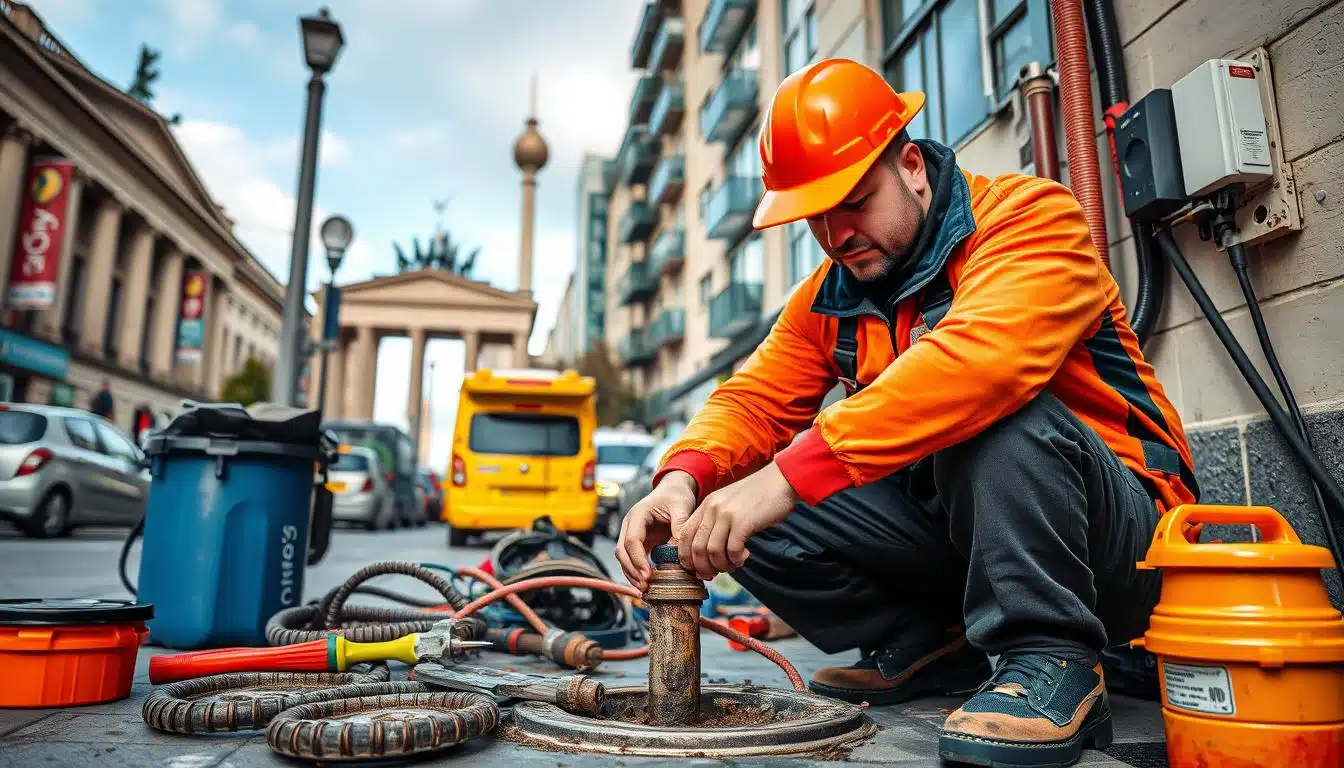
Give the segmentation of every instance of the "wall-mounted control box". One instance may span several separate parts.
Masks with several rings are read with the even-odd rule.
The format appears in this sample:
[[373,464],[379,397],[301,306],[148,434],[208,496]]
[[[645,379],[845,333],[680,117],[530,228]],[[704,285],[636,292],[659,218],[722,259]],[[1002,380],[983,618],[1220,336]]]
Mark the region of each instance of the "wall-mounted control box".
[[1137,220],[1159,219],[1179,209],[1187,203],[1171,89],[1154,89],[1130,106],[1117,122],[1114,135],[1117,158],[1120,166],[1125,215]]
[[1268,179],[1274,175],[1269,136],[1257,78],[1267,76],[1250,62],[1222,59],[1210,59],[1174,84],[1171,93],[1179,141],[1181,165],[1187,194],[1192,197],[1202,196],[1233,183],[1241,182],[1249,186]]

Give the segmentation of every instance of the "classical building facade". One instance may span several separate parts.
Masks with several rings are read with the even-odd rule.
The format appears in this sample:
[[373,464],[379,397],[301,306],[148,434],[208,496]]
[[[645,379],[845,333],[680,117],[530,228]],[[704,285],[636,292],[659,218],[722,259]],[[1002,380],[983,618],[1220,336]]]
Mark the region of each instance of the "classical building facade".
[[0,340],[0,384],[7,399],[85,407],[106,380],[116,403],[115,421],[128,431],[136,408],[171,414],[183,399],[203,400],[218,397],[223,381],[250,357],[271,364],[277,351],[283,287],[234,236],[232,221],[204,187],[162,117],[88,70],[25,4],[0,0],[0,293],[6,301]]

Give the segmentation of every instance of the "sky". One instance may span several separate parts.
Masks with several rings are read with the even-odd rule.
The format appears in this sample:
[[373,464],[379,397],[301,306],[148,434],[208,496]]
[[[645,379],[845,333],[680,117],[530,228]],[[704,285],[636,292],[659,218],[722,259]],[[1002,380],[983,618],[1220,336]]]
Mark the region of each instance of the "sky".
[[[537,114],[551,157],[539,176],[533,286],[539,309],[529,348],[534,355],[542,352],[577,251],[576,185],[583,152],[613,155],[624,130],[636,75],[628,54],[643,0],[330,0],[326,5],[343,30],[345,45],[327,81],[307,285],[314,290],[329,274],[316,232],[325,216],[338,212],[350,218],[357,235],[336,278],[339,285],[395,272],[394,241],[409,252],[413,236],[425,243],[440,221],[434,201],[447,200],[441,224],[466,251],[480,245],[475,276],[502,288],[517,288],[521,177],[512,160],[512,147],[529,111],[529,81],[538,76]],[[175,134],[211,194],[235,220],[238,237],[283,282],[287,281],[308,68],[303,59],[298,17],[317,12],[321,0],[26,0],[84,65],[123,89],[133,78],[142,42],[162,52],[152,106],[164,115],[181,114]],[[464,355],[459,342],[430,343],[425,368],[433,361],[431,467],[446,464]],[[410,348],[408,339],[385,339],[378,360],[375,419],[405,424]]]

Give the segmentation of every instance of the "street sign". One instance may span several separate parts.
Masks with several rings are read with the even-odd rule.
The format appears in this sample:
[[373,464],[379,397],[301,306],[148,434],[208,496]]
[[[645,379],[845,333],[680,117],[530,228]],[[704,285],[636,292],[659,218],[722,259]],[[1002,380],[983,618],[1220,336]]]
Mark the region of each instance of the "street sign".
[[340,288],[333,285],[328,287],[326,293],[326,299],[324,303],[323,334],[323,341],[336,341],[339,335],[339,321],[340,303],[342,292]]

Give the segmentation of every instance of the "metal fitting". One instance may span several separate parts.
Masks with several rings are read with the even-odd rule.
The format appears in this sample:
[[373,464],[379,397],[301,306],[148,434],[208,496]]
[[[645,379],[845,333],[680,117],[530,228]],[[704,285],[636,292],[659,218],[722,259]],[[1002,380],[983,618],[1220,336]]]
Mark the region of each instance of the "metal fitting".
[[649,657],[648,716],[650,725],[690,725],[698,721],[700,713],[700,653],[699,622],[700,605],[709,595],[702,582],[679,563],[675,546],[663,545],[653,549],[651,560],[654,566],[643,598],[649,609]]

